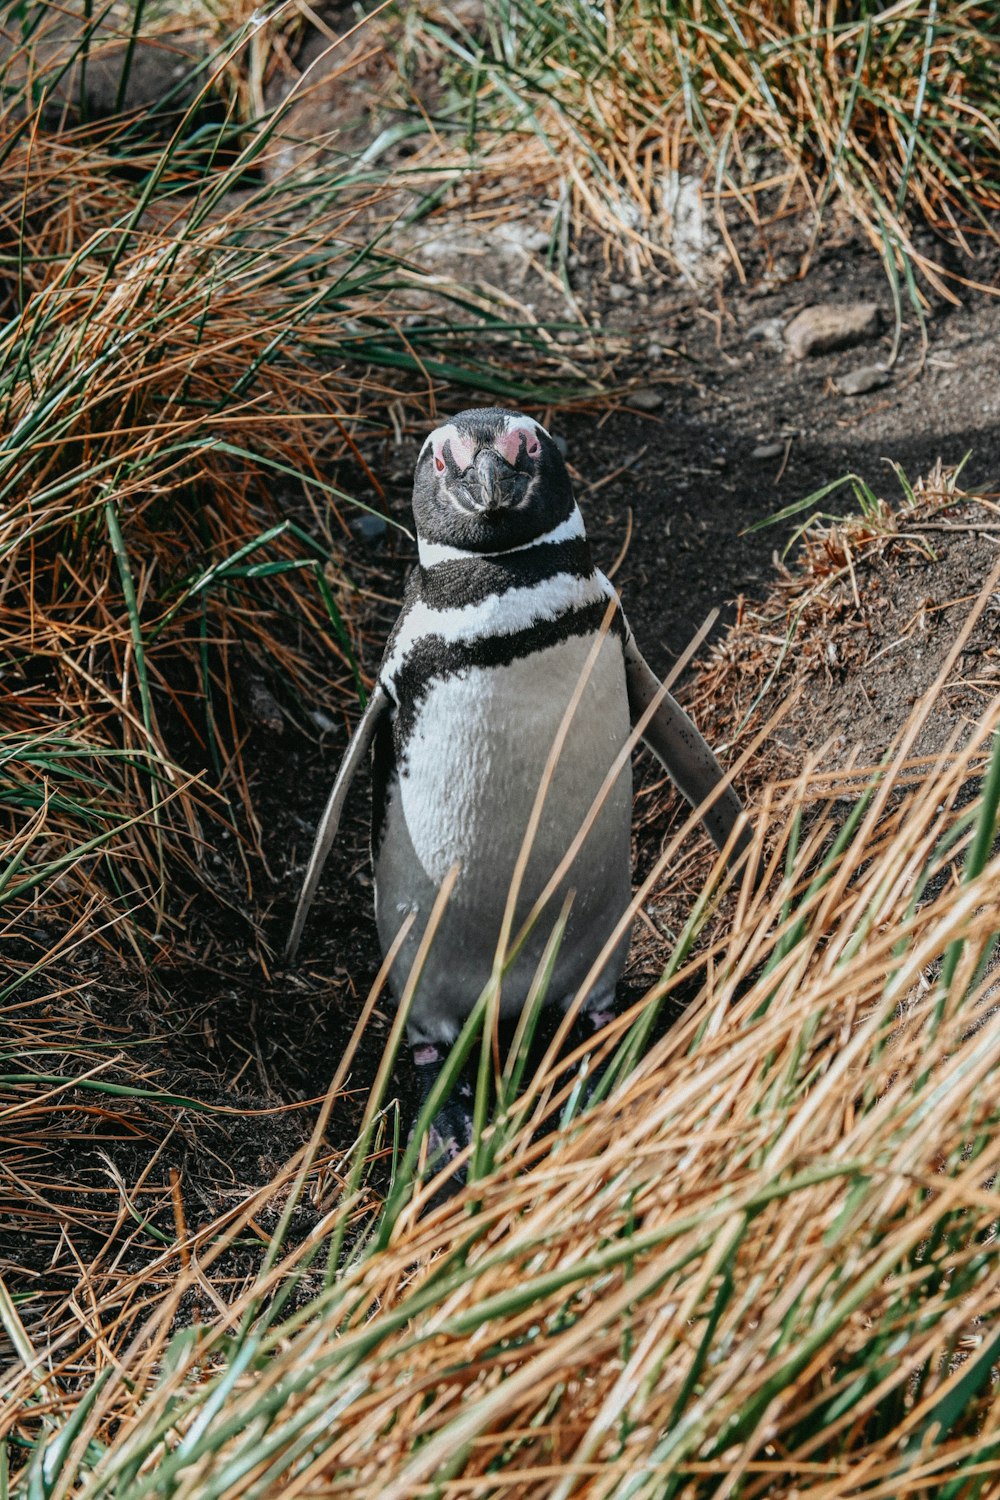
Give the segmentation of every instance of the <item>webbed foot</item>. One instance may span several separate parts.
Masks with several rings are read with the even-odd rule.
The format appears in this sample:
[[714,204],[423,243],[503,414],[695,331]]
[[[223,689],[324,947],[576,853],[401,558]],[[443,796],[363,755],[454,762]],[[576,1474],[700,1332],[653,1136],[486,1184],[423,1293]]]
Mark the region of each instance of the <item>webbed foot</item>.
[[[472,1084],[467,1078],[460,1076],[449,1095],[439,1107],[427,1130],[427,1161],[430,1169],[435,1172],[454,1160],[472,1142],[474,1130],[473,1114],[474,1094]],[[447,1057],[447,1052],[432,1044],[418,1044],[413,1050],[419,1100],[417,1112],[418,1119],[439,1077]],[[467,1178],[464,1165],[451,1175],[444,1196],[449,1196],[460,1188]]]

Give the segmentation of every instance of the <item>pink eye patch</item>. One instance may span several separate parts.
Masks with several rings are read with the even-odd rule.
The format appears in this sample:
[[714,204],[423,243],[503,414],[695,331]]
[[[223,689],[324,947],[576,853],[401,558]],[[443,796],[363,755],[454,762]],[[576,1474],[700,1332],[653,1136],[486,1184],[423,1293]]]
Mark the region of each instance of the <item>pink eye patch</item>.
[[433,447],[435,467],[438,472],[444,472],[446,465],[444,450],[446,445],[450,445],[450,451],[453,462],[459,470],[463,471],[472,464],[474,456],[474,447],[472,441],[461,435],[455,427],[450,424],[440,429],[434,436]]
[[[449,423],[443,426],[432,435],[432,448],[435,467],[438,473],[444,473],[447,467],[446,450],[450,452],[451,459],[460,472],[464,472],[474,461],[476,450],[475,441],[460,433],[454,425]],[[521,453],[522,441],[527,458],[536,458],[541,450],[540,441],[535,428],[524,425],[502,431],[491,445],[511,466],[515,466]]]
[[531,459],[539,454],[541,445],[535,429],[524,426],[502,432],[495,441],[495,448],[507,462],[514,467],[520,454],[522,439],[525,443],[525,453]]

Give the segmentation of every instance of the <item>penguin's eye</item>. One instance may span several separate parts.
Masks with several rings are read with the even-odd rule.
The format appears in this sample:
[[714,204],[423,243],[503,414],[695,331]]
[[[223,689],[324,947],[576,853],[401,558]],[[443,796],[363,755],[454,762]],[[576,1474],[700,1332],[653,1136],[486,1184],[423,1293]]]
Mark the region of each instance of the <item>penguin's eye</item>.
[[541,450],[540,442],[535,432],[527,435],[525,450],[526,454],[529,458],[534,458],[538,456]]
[[434,433],[432,447],[435,471],[443,475],[450,464],[461,473],[472,464],[475,454],[474,444],[472,440],[459,432],[453,425],[449,424]]

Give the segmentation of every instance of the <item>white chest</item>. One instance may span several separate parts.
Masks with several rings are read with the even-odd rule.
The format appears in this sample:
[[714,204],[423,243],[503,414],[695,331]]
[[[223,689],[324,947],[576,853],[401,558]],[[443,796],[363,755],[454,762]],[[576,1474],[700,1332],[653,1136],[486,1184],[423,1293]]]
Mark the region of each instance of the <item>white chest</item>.
[[[559,729],[575,698],[565,739],[547,785],[539,830],[533,845],[532,865],[555,867],[594,804],[629,733],[629,723],[622,652],[618,637],[606,636],[596,650],[594,636],[572,637],[503,666],[465,668],[432,682],[417,709],[396,784],[390,796],[388,837],[393,837],[392,821],[401,819],[418,864],[436,886],[456,863],[463,871],[461,883],[504,885],[510,878]],[[613,818],[628,824],[630,813],[630,774],[627,763],[608,791]]]

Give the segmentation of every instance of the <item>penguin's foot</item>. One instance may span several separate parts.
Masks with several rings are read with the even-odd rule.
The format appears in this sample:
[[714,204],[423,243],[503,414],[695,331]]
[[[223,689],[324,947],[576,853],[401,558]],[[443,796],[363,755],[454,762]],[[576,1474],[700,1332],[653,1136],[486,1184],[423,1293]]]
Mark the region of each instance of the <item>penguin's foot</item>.
[[592,1036],[607,1026],[615,1019],[617,1012],[615,1008],[610,1005],[600,1009],[584,1010],[578,1018],[585,1035]]
[[[473,1117],[474,1092],[470,1080],[460,1075],[450,1095],[441,1105],[431,1121],[427,1134],[427,1161],[432,1170],[437,1170],[455,1159],[472,1141],[474,1128]],[[418,1117],[441,1073],[447,1054],[432,1044],[421,1044],[412,1049],[419,1094]],[[449,1194],[465,1183],[466,1172],[464,1167],[453,1174],[448,1187]]]
[[[580,1011],[574,1021],[571,1029],[568,1047],[571,1051],[589,1042],[616,1018],[618,1012],[612,1005],[606,1004],[598,1008]],[[581,1108],[588,1105],[607,1071],[614,1054],[612,1053],[596,1063],[591,1056],[581,1066],[586,1068],[580,1100]]]

